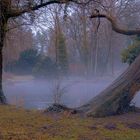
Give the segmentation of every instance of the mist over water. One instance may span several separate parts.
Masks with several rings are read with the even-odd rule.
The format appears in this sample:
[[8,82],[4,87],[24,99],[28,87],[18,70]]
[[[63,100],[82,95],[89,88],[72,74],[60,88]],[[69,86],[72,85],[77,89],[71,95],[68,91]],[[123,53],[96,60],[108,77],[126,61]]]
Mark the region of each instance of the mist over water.
[[[53,103],[54,103],[54,95],[53,91],[55,87],[54,86],[56,82],[56,79],[51,80],[31,79],[24,80],[20,79],[21,80],[7,80],[3,83],[4,91],[9,103],[29,109],[44,109]],[[112,81],[119,75],[117,75],[113,77],[112,76],[92,77],[93,78],[75,77],[77,76],[67,77],[60,80],[62,81],[58,81],[61,87],[61,88],[65,87],[65,91],[61,98],[60,104],[61,103],[70,107],[77,107],[85,103],[98,94],[104,89],[112,83]],[[137,106],[140,107],[140,94],[137,94],[132,102]]]

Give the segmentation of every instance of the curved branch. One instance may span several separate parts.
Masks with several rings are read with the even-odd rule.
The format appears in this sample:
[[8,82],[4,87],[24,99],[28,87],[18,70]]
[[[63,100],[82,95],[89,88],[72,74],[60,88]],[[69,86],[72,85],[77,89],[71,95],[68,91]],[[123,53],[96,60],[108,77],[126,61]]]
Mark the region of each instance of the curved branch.
[[28,12],[37,10],[44,7],[48,5],[55,4],[65,3],[63,1],[59,0],[50,0],[50,1],[43,3],[30,7],[23,9],[17,10],[16,8],[15,10],[13,9],[9,11],[8,15],[9,19],[11,17],[17,17],[23,14]]
[[14,9],[16,10],[13,9],[8,12],[8,18],[15,17],[17,17],[23,14],[28,12],[37,10],[46,6],[53,4],[63,4],[71,2],[78,4],[81,4],[86,5],[90,3],[91,1],[95,1],[96,3],[96,0],[88,0],[85,2],[80,2],[77,0],[49,0],[49,1],[42,3],[34,5],[35,6],[28,7],[24,9],[18,9],[20,10]]
[[110,16],[103,14],[93,14],[89,17],[92,18],[105,18],[111,22],[112,26],[112,28],[115,32],[126,35],[140,35],[140,29],[132,30],[120,28],[117,24],[114,18]]

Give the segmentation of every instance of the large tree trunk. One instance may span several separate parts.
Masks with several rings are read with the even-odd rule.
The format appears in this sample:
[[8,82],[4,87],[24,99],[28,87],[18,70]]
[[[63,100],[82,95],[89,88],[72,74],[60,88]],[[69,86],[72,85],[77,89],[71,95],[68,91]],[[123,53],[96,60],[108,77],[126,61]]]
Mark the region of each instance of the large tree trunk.
[[6,103],[6,99],[3,92],[2,85],[2,78],[3,64],[3,60],[2,51],[4,44],[4,40],[6,32],[6,27],[8,18],[6,16],[6,12],[7,14],[5,6],[1,3],[0,4],[0,103],[5,104]]
[[90,100],[87,104],[82,106],[78,108],[78,110],[83,112],[90,116],[102,117],[112,115],[119,114],[128,111],[129,107],[130,107],[130,103],[134,96],[140,88],[140,54],[136,59],[123,74],[118,77],[113,83],[98,95],[94,98]]
[[[98,117],[103,117],[123,113],[129,110],[131,101],[137,92],[140,88],[140,54],[135,60],[128,68],[125,72],[118,77],[111,85],[104,90],[98,95],[92,99],[86,104],[78,108],[74,109],[73,110],[77,112],[81,112],[85,113],[89,116]],[[113,18],[103,14],[98,14],[100,13],[93,15],[92,14],[91,18],[107,18],[112,24],[112,29],[117,32],[122,34],[129,35],[136,35],[140,36],[140,30],[130,30],[119,28]]]
[[[90,116],[101,117],[118,114],[128,111],[130,107],[130,104],[133,98],[137,92],[140,88],[140,54],[135,60],[124,73],[117,78],[113,83],[99,94],[99,95],[92,99],[86,104],[78,108],[77,109],[77,110],[85,113]],[[96,13],[92,15],[91,18],[105,18],[110,21],[112,25],[112,29],[117,32],[121,34],[128,35],[140,35],[140,30],[129,30],[120,28],[116,23],[114,19],[115,18],[110,17],[110,16],[98,13]]]
[[[5,104],[6,103],[6,99],[4,93],[3,94],[2,81],[2,68],[3,70],[2,66],[3,68],[2,64],[3,60],[2,59],[2,49],[0,47],[0,104]],[[0,40],[0,44],[1,46],[1,42]]]
[[122,74],[109,86],[98,95],[92,99],[86,104],[78,108],[72,109],[77,112],[84,113],[89,116],[96,117],[102,117],[114,115],[123,113],[129,111],[130,107],[130,104],[133,98],[137,92],[140,88],[140,54],[135,60],[128,68],[123,74]]

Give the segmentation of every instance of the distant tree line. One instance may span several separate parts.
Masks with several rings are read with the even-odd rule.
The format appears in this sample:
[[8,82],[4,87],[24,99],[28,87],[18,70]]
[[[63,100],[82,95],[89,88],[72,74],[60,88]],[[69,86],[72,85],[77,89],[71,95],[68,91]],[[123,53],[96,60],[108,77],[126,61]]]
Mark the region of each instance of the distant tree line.
[[36,77],[46,78],[50,78],[55,77],[60,73],[62,73],[59,67],[50,57],[39,54],[37,50],[35,49],[28,49],[22,52],[21,53],[19,59],[17,60],[12,61],[7,64],[4,69],[5,69],[6,72],[11,72],[15,74],[25,75],[30,74],[28,75],[32,74]]

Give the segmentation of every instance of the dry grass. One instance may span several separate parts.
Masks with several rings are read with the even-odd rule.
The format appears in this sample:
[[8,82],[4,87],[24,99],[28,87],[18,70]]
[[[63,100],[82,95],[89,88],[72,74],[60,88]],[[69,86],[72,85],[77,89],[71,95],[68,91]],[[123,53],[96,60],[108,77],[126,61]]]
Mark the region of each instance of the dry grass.
[[13,106],[0,106],[0,140],[140,140],[140,113],[131,113],[119,116],[103,118],[87,118],[83,117],[83,118],[76,116],[71,116],[66,113],[60,115],[56,114],[44,114],[41,112],[33,110],[31,111],[25,110],[20,108],[20,109]]

